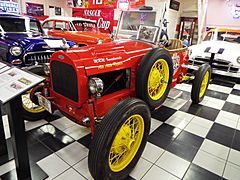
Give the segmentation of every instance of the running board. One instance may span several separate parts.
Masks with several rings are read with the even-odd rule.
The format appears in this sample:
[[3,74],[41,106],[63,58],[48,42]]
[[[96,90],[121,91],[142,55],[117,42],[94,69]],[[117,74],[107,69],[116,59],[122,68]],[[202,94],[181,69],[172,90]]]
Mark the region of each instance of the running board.
[[168,98],[175,100],[176,99],[182,95],[183,91],[173,88],[172,88],[169,93],[168,96]]

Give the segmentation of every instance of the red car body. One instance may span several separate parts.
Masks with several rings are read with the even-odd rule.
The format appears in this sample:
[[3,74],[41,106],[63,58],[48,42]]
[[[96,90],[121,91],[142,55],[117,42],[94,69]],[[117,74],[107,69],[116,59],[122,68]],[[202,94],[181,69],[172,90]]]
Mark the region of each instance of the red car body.
[[[123,41],[108,43],[100,45],[90,46],[84,47],[77,49],[65,51],[59,51],[53,54],[50,60],[50,68],[52,71],[53,61],[58,61],[69,65],[74,68],[75,72],[77,72],[77,84],[79,97],[77,102],[70,99],[59,93],[54,90],[55,83],[60,83],[52,81],[52,75],[50,78],[50,94],[48,99],[51,99],[56,109],[58,109],[66,116],[79,124],[84,125],[83,120],[86,117],[90,117],[90,124],[93,133],[95,130],[95,119],[101,119],[115,104],[128,97],[135,97],[136,72],[139,64],[144,55],[154,48],[151,44],[144,42],[130,40],[132,41]],[[120,90],[107,95],[101,96],[101,98],[95,98],[89,95],[88,88],[88,82],[89,78],[95,75],[113,71],[121,70],[122,69],[131,69],[130,87],[125,89]],[[183,76],[186,75],[187,69],[180,66],[188,63],[187,48],[183,48],[178,51],[169,51],[173,58],[175,70],[172,85],[172,87],[181,82]]]

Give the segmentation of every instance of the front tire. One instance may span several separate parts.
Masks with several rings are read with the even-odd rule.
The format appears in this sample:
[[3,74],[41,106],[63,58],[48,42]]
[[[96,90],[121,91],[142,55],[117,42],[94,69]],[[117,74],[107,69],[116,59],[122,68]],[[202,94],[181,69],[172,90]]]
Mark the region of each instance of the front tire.
[[211,77],[211,68],[209,64],[204,64],[196,71],[194,80],[193,81],[191,93],[191,97],[193,104],[197,104],[201,102],[202,101],[204,97],[210,81]]
[[135,166],[141,156],[146,144],[148,135],[150,130],[150,121],[151,119],[150,112],[147,106],[142,100],[133,98],[129,98],[122,101],[113,107],[105,117],[97,128],[90,146],[89,154],[88,159],[88,164],[90,172],[94,179],[123,179],[127,177],[131,171]]

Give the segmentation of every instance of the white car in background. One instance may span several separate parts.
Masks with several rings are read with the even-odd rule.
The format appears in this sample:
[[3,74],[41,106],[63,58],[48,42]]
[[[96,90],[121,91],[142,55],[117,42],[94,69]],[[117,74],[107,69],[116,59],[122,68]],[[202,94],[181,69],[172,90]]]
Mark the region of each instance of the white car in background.
[[220,75],[227,76],[235,78],[240,79],[240,30],[221,28],[217,28],[209,31],[208,32],[203,42],[199,44],[195,45],[189,47],[189,66],[193,69],[198,65],[206,63],[210,64],[212,68],[212,73]]

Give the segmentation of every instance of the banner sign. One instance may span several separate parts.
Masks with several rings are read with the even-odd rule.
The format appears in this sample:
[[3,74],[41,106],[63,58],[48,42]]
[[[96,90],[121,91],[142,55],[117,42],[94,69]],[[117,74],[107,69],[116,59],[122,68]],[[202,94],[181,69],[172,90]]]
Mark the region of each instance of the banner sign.
[[113,29],[114,17],[114,9],[112,8],[86,8],[73,8],[73,17],[80,17],[93,20],[96,20],[97,24],[97,26],[100,30],[100,32],[109,33],[109,29],[112,33]]
[[8,1],[0,1],[0,9],[7,12],[18,13],[19,13],[19,6],[18,2],[10,0]]

